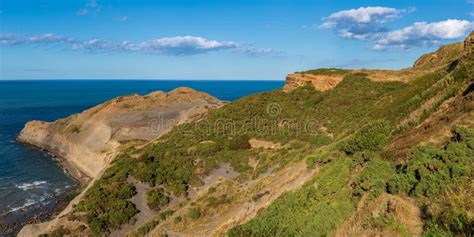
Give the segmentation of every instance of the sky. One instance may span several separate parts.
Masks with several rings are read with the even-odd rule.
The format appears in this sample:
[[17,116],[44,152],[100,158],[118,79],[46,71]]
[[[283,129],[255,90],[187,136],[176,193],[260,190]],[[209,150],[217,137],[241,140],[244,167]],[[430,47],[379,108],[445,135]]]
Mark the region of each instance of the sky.
[[441,45],[462,40],[474,27],[474,0],[367,1],[287,0],[244,0],[240,1],[222,0],[167,0],[0,0],[0,79],[6,80],[25,79],[138,79],[259,80],[284,80],[287,73],[325,67],[398,69],[410,66],[420,55],[434,50]]

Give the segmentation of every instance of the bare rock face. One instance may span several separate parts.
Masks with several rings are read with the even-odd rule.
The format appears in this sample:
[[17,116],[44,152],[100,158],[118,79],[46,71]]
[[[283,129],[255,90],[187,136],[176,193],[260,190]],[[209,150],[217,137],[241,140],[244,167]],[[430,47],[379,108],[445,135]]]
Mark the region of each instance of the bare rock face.
[[464,42],[464,50],[469,52],[470,54],[473,50],[474,52],[474,31],[472,31],[469,36],[468,35]]
[[311,84],[316,90],[323,91],[329,90],[335,87],[338,83],[342,81],[345,75],[317,75],[305,73],[294,73],[287,75],[285,85],[283,89],[285,92],[289,92],[299,87],[305,86],[307,83],[311,83]]
[[207,94],[199,92],[189,88],[178,88],[168,93],[159,91],[143,96],[134,94],[129,96],[118,97],[80,113],[53,122],[35,121],[28,122],[18,136],[18,140],[33,145],[51,152],[59,157],[69,171],[77,178],[92,178],[98,175],[101,170],[105,168],[110,161],[112,155],[123,143],[131,141],[149,141],[159,137],[178,124],[191,121],[199,118],[210,111],[219,107],[223,104],[221,101]]

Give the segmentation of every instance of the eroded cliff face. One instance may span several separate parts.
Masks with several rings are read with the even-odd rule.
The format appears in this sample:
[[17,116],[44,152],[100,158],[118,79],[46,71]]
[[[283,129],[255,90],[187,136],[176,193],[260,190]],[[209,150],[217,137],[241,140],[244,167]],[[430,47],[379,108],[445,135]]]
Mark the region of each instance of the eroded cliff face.
[[433,72],[447,66],[455,68],[456,59],[461,55],[473,51],[474,36],[472,32],[463,43],[456,43],[450,44],[440,47],[437,51],[423,55],[414,63],[412,67],[399,70],[345,69],[347,70],[335,69],[321,69],[302,72],[297,72],[287,75],[284,90],[285,92],[289,92],[295,89],[307,85],[309,82],[316,90],[323,91],[327,91],[337,86],[346,76],[362,74],[367,78],[373,81],[398,81],[408,83],[412,81],[416,78],[430,72]]
[[58,156],[72,175],[79,179],[95,178],[107,165],[113,157],[114,152],[124,143],[132,141],[149,141],[157,138],[178,124],[197,119],[211,110],[215,109],[222,105],[221,101],[207,94],[199,92],[189,88],[178,88],[168,93],[157,91],[144,96],[136,95],[125,96],[116,98],[82,112],[54,122],[34,121],[28,122],[18,136],[18,140],[46,150]]

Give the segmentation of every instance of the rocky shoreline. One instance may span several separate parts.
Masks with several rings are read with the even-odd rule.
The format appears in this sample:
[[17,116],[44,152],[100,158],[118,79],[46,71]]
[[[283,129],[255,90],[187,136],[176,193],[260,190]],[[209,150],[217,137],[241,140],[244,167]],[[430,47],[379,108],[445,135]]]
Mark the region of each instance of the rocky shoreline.
[[76,181],[80,184],[79,186],[83,187],[87,185],[91,180],[92,179],[88,176],[82,171],[72,164],[65,158],[61,156],[57,153],[53,151],[47,149],[43,147],[40,147],[36,145],[23,140],[19,137],[17,137],[16,141],[25,145],[41,151],[46,154],[57,163],[62,168],[65,173]]
[[[87,176],[79,176],[73,174],[77,174],[78,170],[75,168],[64,159],[50,151],[41,148],[18,140],[16,141],[34,148],[40,150],[48,155],[52,159],[56,161],[60,167],[62,167],[64,172],[76,182],[74,186],[67,190],[59,196],[55,197],[52,202],[37,208],[41,209],[38,213],[37,209],[31,210],[19,210],[8,214],[1,218],[8,219],[8,221],[4,224],[0,224],[0,236],[16,236],[21,229],[26,225],[39,223],[51,220],[51,219],[60,214],[62,210],[67,207],[70,201],[82,191],[90,180]],[[32,217],[27,217],[28,214],[32,214]]]

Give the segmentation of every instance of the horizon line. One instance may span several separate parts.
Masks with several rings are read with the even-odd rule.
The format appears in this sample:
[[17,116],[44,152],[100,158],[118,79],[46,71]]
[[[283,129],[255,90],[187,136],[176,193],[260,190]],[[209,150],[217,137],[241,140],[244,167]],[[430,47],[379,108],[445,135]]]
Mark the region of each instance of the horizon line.
[[152,79],[148,78],[114,78],[106,79],[102,78],[98,79],[47,79],[6,79],[0,78],[0,81],[4,81],[2,82],[9,81],[126,81],[180,81],[268,81],[283,82],[286,80],[284,79],[172,79],[156,78]]

